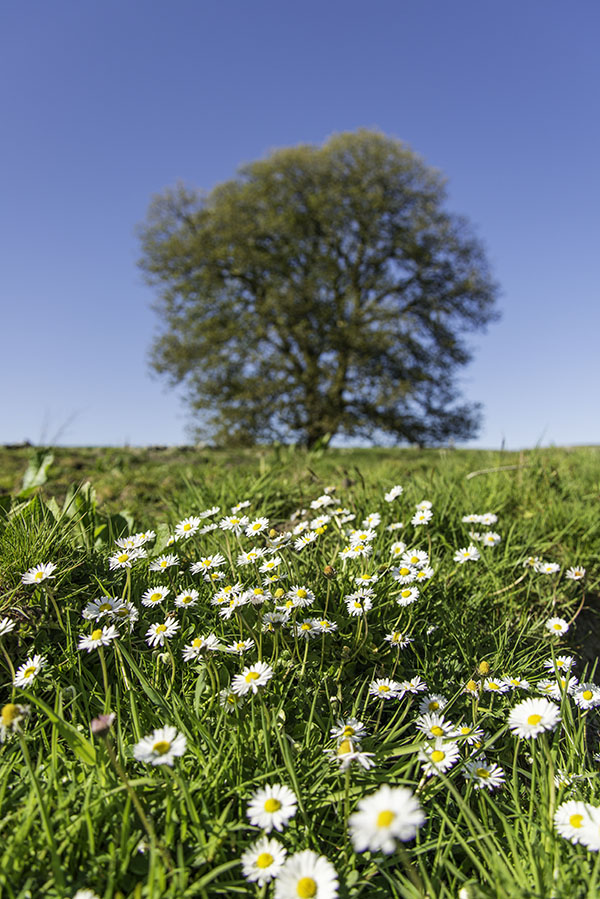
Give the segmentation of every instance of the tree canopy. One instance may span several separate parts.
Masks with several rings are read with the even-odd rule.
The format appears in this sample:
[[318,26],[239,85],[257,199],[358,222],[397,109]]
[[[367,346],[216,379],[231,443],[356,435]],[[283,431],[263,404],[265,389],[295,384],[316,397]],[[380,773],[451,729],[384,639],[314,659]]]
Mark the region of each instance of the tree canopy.
[[225,444],[277,440],[311,446],[336,434],[361,437],[386,436],[420,445],[470,437],[477,431],[479,408],[458,401],[455,373],[471,359],[464,335],[482,328],[495,317],[496,288],[482,247],[464,218],[446,211],[445,179],[402,142],[369,129],[335,135],[322,146],[304,145],[280,150],[240,168],[236,177],[203,194],[179,185],[154,198],[141,233],[143,252],[140,264],[151,284],[159,289],[156,306],[163,328],[152,348],[152,366],[175,384],[185,384],[190,407],[204,420],[204,433]]

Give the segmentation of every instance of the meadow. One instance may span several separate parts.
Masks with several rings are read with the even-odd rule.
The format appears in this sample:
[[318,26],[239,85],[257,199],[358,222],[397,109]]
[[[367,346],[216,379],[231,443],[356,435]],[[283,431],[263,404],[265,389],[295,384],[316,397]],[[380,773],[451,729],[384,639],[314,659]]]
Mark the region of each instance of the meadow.
[[401,899],[556,899],[600,896],[600,672],[596,671],[600,636],[600,447],[503,452],[391,449],[306,451],[273,447],[233,451],[201,449],[0,449],[0,656],[2,691],[0,730],[0,896],[12,899],[143,899],[233,896]]

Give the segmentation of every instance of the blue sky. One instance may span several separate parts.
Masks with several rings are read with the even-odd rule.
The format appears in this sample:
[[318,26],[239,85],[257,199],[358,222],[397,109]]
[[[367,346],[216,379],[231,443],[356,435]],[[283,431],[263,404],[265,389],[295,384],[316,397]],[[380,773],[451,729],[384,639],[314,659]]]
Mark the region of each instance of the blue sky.
[[29,0],[0,6],[0,103],[3,138],[0,144],[0,284],[4,337],[0,362],[3,387],[0,443],[25,440],[81,445],[168,444],[187,442],[188,415],[177,394],[150,374],[146,356],[159,323],[151,310],[152,295],[135,264],[140,251],[135,229],[144,218],[152,196],[178,180],[207,189],[233,176],[238,166],[280,147],[303,142],[321,143],[334,132],[372,126],[404,141],[448,177],[449,209],[467,216],[485,245],[501,289],[502,321],[474,339],[475,358],[460,378],[465,397],[484,402],[485,422],[476,446],[517,448],[543,444],[600,443],[598,278],[600,119],[598,115],[600,7],[596,1],[483,3],[479,0],[376,0],[371,4],[351,0],[289,4],[267,0],[172,0],[168,3],[74,0]]

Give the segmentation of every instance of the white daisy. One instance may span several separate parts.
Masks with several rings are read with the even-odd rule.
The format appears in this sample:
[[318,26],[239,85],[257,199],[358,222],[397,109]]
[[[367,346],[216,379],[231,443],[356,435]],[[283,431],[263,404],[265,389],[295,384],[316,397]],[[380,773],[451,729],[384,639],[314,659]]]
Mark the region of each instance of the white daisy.
[[441,694],[428,694],[422,698],[419,705],[419,710],[420,714],[440,712],[447,704],[448,700]]
[[303,897],[314,897],[314,899],[334,899],[338,894],[338,880],[336,870],[330,861],[311,850],[306,849],[287,858],[275,881],[274,899],[303,899]]
[[573,694],[573,697],[575,702],[580,709],[585,710],[600,706],[600,687],[593,683],[578,684]]
[[285,848],[274,838],[262,837],[243,853],[240,860],[242,865],[242,873],[249,882],[256,882],[259,888],[268,883],[277,876],[285,860],[286,854]]
[[565,634],[569,628],[569,624],[563,619],[559,617],[552,617],[546,621],[545,626],[550,633],[559,636]]
[[212,633],[207,636],[199,636],[194,638],[189,644],[184,646],[183,653],[183,660],[187,662],[199,658],[209,652],[217,651],[221,648],[218,638]]
[[457,551],[452,559],[460,564],[470,561],[476,561],[480,559],[480,553],[476,546],[471,544],[466,548],[462,548]]
[[565,575],[567,579],[570,579],[576,581],[581,580],[585,577],[586,569],[582,567],[572,567],[567,570]]
[[252,796],[247,807],[246,814],[252,824],[262,828],[267,834],[273,830],[282,831],[283,828],[296,813],[297,809],[297,798],[295,794],[289,787],[279,784],[272,784],[259,789]]
[[411,520],[411,525],[417,526],[426,525],[432,519],[433,515],[432,511],[429,509],[421,509],[416,512]]
[[136,760],[146,762],[153,765],[165,764],[172,767],[175,757],[182,756],[186,750],[186,737],[178,732],[174,726],[165,726],[155,730],[152,734],[145,737],[133,747],[133,755]]
[[30,569],[25,573],[22,576],[21,580],[23,584],[37,584],[49,578],[54,578],[53,572],[58,566],[54,563],[50,562],[40,564]]
[[0,620],[0,637],[4,636],[11,632],[15,629],[15,622],[7,617]]
[[42,655],[35,655],[31,657],[17,669],[13,682],[14,686],[24,687],[28,687],[35,679],[40,671],[46,664],[46,658]]
[[151,625],[146,633],[147,641],[148,645],[152,647],[164,645],[167,639],[171,639],[180,628],[179,624],[173,617],[167,617],[164,622]]
[[175,536],[178,538],[183,538],[187,539],[194,535],[199,529],[201,521],[200,517],[192,516],[181,520],[175,527]]
[[175,606],[178,608],[184,608],[193,607],[197,602],[199,598],[199,594],[197,590],[184,591],[178,594],[175,599]]
[[384,639],[392,646],[401,649],[405,648],[413,642],[413,638],[399,631],[394,631],[394,632],[387,634]]
[[396,599],[397,604],[403,607],[411,604],[417,600],[419,596],[419,590],[415,587],[406,587],[401,590]]
[[4,743],[8,735],[20,729],[19,726],[20,722],[29,715],[30,706],[12,703],[8,703],[2,707],[0,715],[0,743]]
[[177,555],[171,554],[167,554],[159,557],[150,563],[149,570],[152,571],[162,571],[178,564],[179,560]]
[[392,567],[391,572],[392,578],[402,585],[411,583],[416,579],[417,573],[417,569],[413,566],[404,564],[400,567]]
[[459,745],[455,742],[449,742],[442,739],[436,739],[433,744],[427,744],[420,749],[418,755],[419,760],[423,762],[423,773],[429,777],[439,773],[444,773],[448,770],[456,763],[459,758]]
[[473,786],[476,790],[485,788],[491,791],[496,788],[503,786],[505,777],[504,770],[498,765],[494,763],[488,763],[483,757],[478,757],[471,761],[466,763],[464,774],[465,778],[473,783]]
[[560,709],[555,704],[544,698],[531,698],[523,701],[513,708],[509,715],[508,724],[514,735],[524,738],[535,738],[541,733],[547,730],[553,730],[561,719]]
[[241,674],[235,676],[232,681],[231,686],[231,690],[238,695],[243,696],[249,692],[256,693],[260,687],[264,687],[273,676],[273,669],[265,663],[261,662],[257,662],[253,666],[245,667]]
[[369,695],[373,696],[379,699],[388,700],[401,698],[403,694],[402,686],[396,681],[386,678],[380,678],[372,681],[369,687]]
[[96,629],[89,635],[81,637],[78,646],[79,651],[85,649],[88,653],[97,648],[108,645],[115,639],[119,638],[119,633],[116,627],[112,625]]
[[167,587],[161,586],[149,587],[142,595],[141,598],[142,605],[149,607],[160,604],[169,595],[170,591]]
[[386,502],[390,503],[403,494],[403,487],[399,485],[396,485],[383,495]]
[[575,844],[579,843],[585,831],[586,825],[593,825],[593,819],[591,811],[591,807],[588,803],[578,800],[570,800],[561,804],[556,810],[554,816],[554,822],[556,829],[560,835]]
[[360,800],[354,813],[349,817],[349,830],[354,849],[358,852],[371,851],[375,852],[380,850],[387,854],[392,854],[398,841],[407,841],[414,838],[418,830],[425,822],[425,816],[417,799],[408,788],[382,785],[377,792]]
[[140,547],[129,549],[122,549],[108,558],[110,570],[125,568],[131,568],[134,562],[138,560],[146,557],[147,553],[142,547]]
[[331,737],[338,740],[351,739],[354,741],[360,741],[367,733],[365,725],[356,718],[352,717],[348,719],[337,719],[335,727],[330,730]]

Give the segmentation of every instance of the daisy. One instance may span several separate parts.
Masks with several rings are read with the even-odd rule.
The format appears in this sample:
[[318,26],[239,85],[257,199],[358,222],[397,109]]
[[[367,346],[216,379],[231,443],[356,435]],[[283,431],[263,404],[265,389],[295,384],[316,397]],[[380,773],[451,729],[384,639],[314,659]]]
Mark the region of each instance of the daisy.
[[219,522],[219,528],[226,531],[230,531],[236,535],[240,535],[244,529],[249,525],[249,518],[246,516],[238,516],[234,514],[233,515],[225,517]]
[[329,755],[332,761],[338,762],[341,771],[345,771],[351,766],[352,762],[358,762],[366,771],[375,766],[375,762],[372,759],[374,754],[361,751],[359,746],[355,746],[354,742],[350,739],[345,739],[338,743],[337,749],[324,751]]
[[455,742],[444,741],[437,738],[433,744],[427,744],[419,750],[418,759],[423,762],[423,774],[429,777],[439,773],[443,773],[450,769],[456,762],[459,758],[459,745]]
[[453,735],[456,733],[454,725],[445,719],[443,715],[435,713],[426,713],[418,716],[415,723],[418,730],[425,734],[428,739],[432,740]]
[[256,882],[260,888],[277,876],[285,860],[286,850],[277,840],[266,837],[262,837],[241,855],[242,873],[249,882]]
[[545,624],[546,629],[552,634],[559,635],[559,636],[565,634],[569,628],[569,624],[563,619],[559,617],[554,617],[547,620]]
[[547,562],[543,562],[538,565],[537,570],[541,573],[550,574],[548,575],[557,573],[560,569],[560,565],[556,563]]
[[252,638],[249,638],[245,640],[235,641],[229,645],[225,647],[225,651],[235,654],[240,655],[252,648],[256,644]]
[[544,661],[543,666],[548,670],[553,672],[557,670],[564,672],[569,672],[576,662],[572,656],[562,655],[555,658],[556,659],[551,658]]
[[354,578],[355,583],[361,586],[371,584],[377,583],[379,579],[378,574],[369,574],[366,573],[359,575]]
[[283,828],[296,813],[297,807],[297,796],[288,786],[277,784],[265,786],[254,793],[251,798],[246,812],[251,824],[262,828],[268,834],[274,829],[281,832]]
[[527,680],[517,676],[503,675],[503,681],[508,685],[511,690],[521,689],[526,691],[530,689],[530,685]]
[[505,693],[509,691],[510,687],[503,679],[497,678],[486,678],[483,682],[483,690],[488,692]]
[[402,556],[406,549],[406,544],[401,541],[395,541],[390,548],[390,553],[394,558]]
[[403,487],[399,485],[396,485],[383,495],[386,502],[390,503],[403,494]]
[[480,539],[484,546],[494,546],[498,545],[501,541],[501,536],[494,532],[490,531],[483,534]]
[[150,564],[149,569],[151,571],[161,571],[178,564],[179,560],[177,555],[171,554],[167,554],[159,557]]
[[257,662],[253,666],[245,667],[241,674],[235,676],[232,681],[231,686],[232,691],[238,695],[242,696],[252,691],[255,695],[260,687],[264,687],[273,676],[273,669],[265,663],[261,662]]
[[415,579],[419,581],[419,580],[423,580],[430,579],[434,574],[434,569],[428,565],[416,571]]
[[428,694],[421,699],[419,706],[419,714],[434,713],[441,711],[447,704],[448,700],[441,694]]
[[46,658],[42,655],[35,655],[27,659],[27,661],[18,668],[15,674],[13,685],[21,687],[26,687],[33,683],[39,672],[46,664]]
[[0,715],[0,743],[4,742],[9,734],[19,730],[19,725],[22,720],[29,715],[30,706],[12,703],[8,703],[2,707]]
[[464,724],[457,726],[454,732],[454,736],[461,738],[460,743],[465,743],[470,746],[475,746],[476,748],[480,748],[484,740],[484,735],[482,729]]
[[280,566],[282,561],[281,557],[277,556],[273,556],[266,561],[260,566],[259,571],[261,573],[268,574],[273,572]]
[[592,683],[585,683],[577,686],[573,694],[574,701],[580,709],[585,710],[600,706],[600,687]]
[[333,504],[334,500],[333,497],[327,494],[323,494],[315,500],[311,501],[310,508],[314,510],[321,508],[325,506]]
[[109,645],[114,639],[118,638],[119,634],[117,628],[112,625],[96,629],[90,635],[81,637],[77,648],[80,650],[86,649],[88,653],[102,646]]
[[7,617],[0,620],[0,637],[4,636],[11,632],[15,629],[15,622]]
[[362,523],[363,528],[374,529],[380,525],[381,521],[381,516],[378,512],[374,512],[368,514]]
[[425,817],[418,800],[408,788],[383,785],[378,791],[358,801],[357,810],[349,818],[349,830],[354,849],[359,852],[380,850],[387,854],[392,854],[398,841],[408,841],[415,837],[419,828],[425,823]]
[[416,578],[417,571],[413,566],[403,565],[400,567],[393,567],[391,570],[391,574],[394,580],[403,585],[413,582]]
[[23,584],[38,584],[46,579],[55,577],[52,572],[58,567],[55,563],[49,562],[50,563],[40,564],[30,569],[25,573],[22,576],[21,580]]
[[404,607],[411,604],[417,600],[419,596],[419,590],[415,587],[410,588],[406,587],[399,593],[396,600],[397,604]]
[[165,726],[155,730],[152,734],[145,737],[133,747],[133,755],[136,760],[146,762],[153,765],[165,764],[172,767],[175,757],[182,756],[186,750],[186,737],[178,732],[174,726]]
[[338,880],[336,870],[330,861],[311,850],[306,849],[287,858],[275,881],[274,899],[298,899],[298,897],[315,897],[315,899],[335,899],[338,894]]
[[267,612],[262,617],[262,628],[263,632],[273,632],[284,625],[288,623],[289,617],[289,613],[279,612]]
[[147,556],[146,551],[141,547],[131,549],[121,550],[109,557],[109,566],[110,570],[125,568],[131,568],[134,562]]
[[586,569],[582,567],[572,567],[567,570],[565,575],[567,579],[570,579],[576,581],[581,580],[585,577]]
[[173,617],[167,617],[164,622],[156,624],[152,624],[146,633],[147,640],[146,641],[150,647],[159,646],[163,646],[166,640],[172,638],[180,627],[179,623]]
[[139,618],[139,612],[132,602],[128,601],[121,601],[120,604],[113,609],[113,617],[121,621],[128,621],[131,630],[134,624]]
[[395,631],[386,635],[384,639],[391,644],[390,645],[400,649],[406,648],[409,644],[413,642],[413,638],[399,631]]
[[160,586],[156,586],[148,589],[142,594],[141,599],[142,605],[149,607],[160,604],[169,594],[170,590],[166,587]]
[[303,608],[312,605],[315,599],[315,593],[305,586],[294,585],[286,594],[286,598],[291,599],[296,607]]
[[229,688],[225,688],[219,691],[219,705],[228,713],[233,713],[243,706],[244,702],[244,698],[236,694]]
[[373,696],[380,699],[388,700],[401,698],[403,694],[402,686],[397,682],[388,678],[381,678],[372,681],[369,687],[369,695]]
[[589,851],[600,851],[600,808],[592,805],[588,805],[587,810],[588,814],[584,821],[584,825],[580,841]]
[[303,621],[299,622],[294,626],[291,626],[292,635],[306,639],[317,636],[318,632],[315,621],[314,619],[304,619]]
[[198,530],[200,526],[201,520],[198,516],[193,516],[184,519],[177,524],[175,528],[175,536],[178,538],[183,538],[187,539],[195,534]]
[[402,529],[404,526],[402,522],[392,522],[385,528],[389,532],[394,532],[394,531]]
[[324,618],[322,619],[314,619],[314,625],[316,629],[317,633],[325,634],[326,633],[332,633],[337,631],[338,627],[336,623]]
[[346,720],[342,719],[337,719],[336,726],[329,731],[332,738],[341,740],[348,739],[355,741],[360,741],[367,733],[365,725],[356,718],[352,717]]
[[493,524],[497,523],[499,517],[494,513],[488,512],[479,516],[479,522],[487,526],[491,526]]
[[190,644],[184,646],[183,653],[183,660],[187,662],[199,658],[209,651],[217,651],[221,648],[217,636],[210,633],[207,637],[201,636],[193,638]]
[[513,708],[509,715],[508,724],[514,735],[523,738],[535,738],[544,731],[553,730],[561,719],[559,708],[555,704],[544,698],[531,698],[523,701]]
[[431,509],[433,504],[432,502],[427,500],[424,500],[420,502],[415,507],[417,511],[421,511],[425,510],[426,511]]
[[218,553],[217,554],[201,558],[200,561],[193,563],[190,567],[190,571],[192,574],[196,574],[200,572],[205,572],[215,568],[221,567],[226,561],[222,554]]
[[84,888],[79,890],[73,895],[72,899],[101,899],[92,889]]
[[411,524],[415,526],[425,525],[432,519],[433,515],[432,511],[429,509],[422,509],[417,511],[411,520]]
[[268,527],[269,523],[267,518],[262,517],[256,519],[251,522],[246,526],[245,531],[246,536],[251,537],[256,536],[260,534],[265,531]]
[[296,551],[300,551],[308,545],[312,543],[317,540],[317,535],[314,531],[310,531],[309,533],[301,535],[294,543],[293,546]]
[[452,559],[460,564],[470,561],[476,561],[480,559],[480,553],[476,546],[471,544],[466,548],[462,548],[457,551]]
[[401,682],[400,686],[403,691],[415,694],[427,691],[427,684],[417,675],[410,679],[411,680]]
[[498,765],[494,763],[488,763],[483,757],[479,757],[471,761],[466,763],[464,774],[465,778],[473,783],[473,786],[476,790],[485,788],[491,791],[496,788],[503,786],[505,777],[504,770]]
[[123,604],[123,600],[107,596],[102,597],[94,600],[86,606],[82,613],[82,617],[88,620],[98,620],[105,616],[110,616]]
[[582,836],[586,827],[593,824],[593,818],[591,812],[591,806],[587,803],[577,800],[570,800],[561,804],[556,810],[554,817],[554,822],[556,829],[561,836],[576,844],[582,841]]
[[427,553],[423,551],[410,550],[403,554],[400,561],[404,565],[411,566],[419,568],[427,565],[429,561],[429,558]]
[[359,596],[361,597],[350,598],[346,600],[346,605],[348,613],[352,616],[358,616],[371,610],[373,604],[371,599],[366,596]]
[[199,598],[199,594],[197,590],[192,590],[188,591],[185,591],[177,595],[175,599],[175,606],[179,608],[186,608],[194,606],[197,602]]
[[218,514],[220,511],[220,506],[214,506],[200,513],[199,517],[202,519]]

